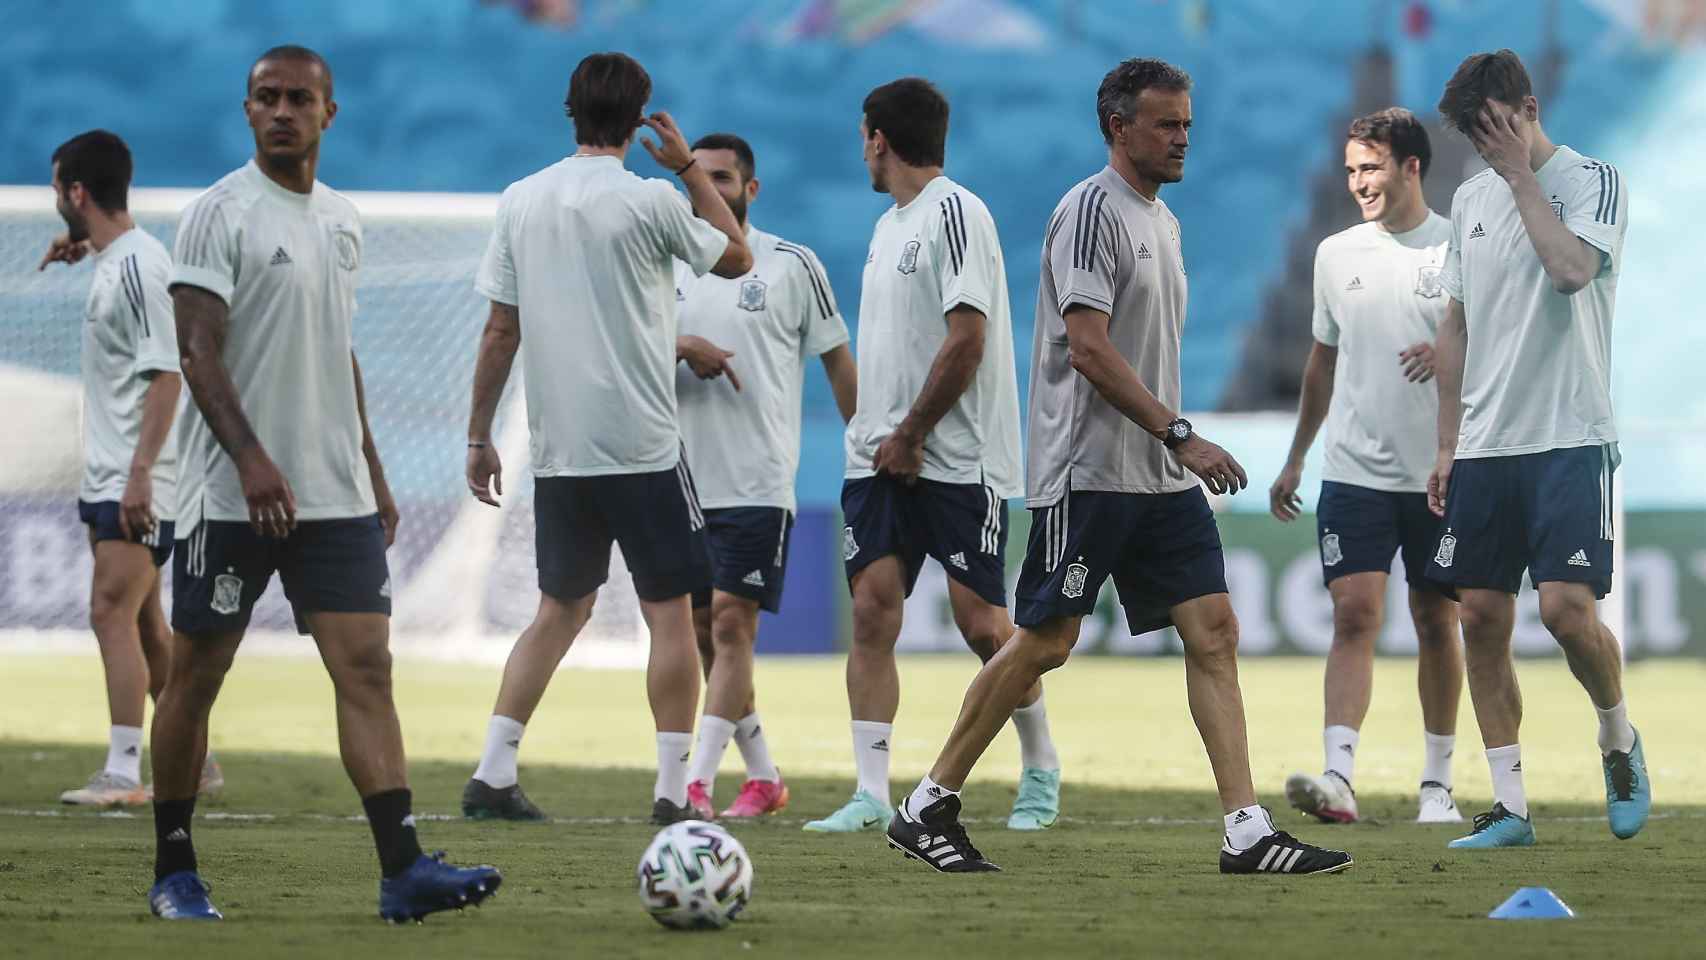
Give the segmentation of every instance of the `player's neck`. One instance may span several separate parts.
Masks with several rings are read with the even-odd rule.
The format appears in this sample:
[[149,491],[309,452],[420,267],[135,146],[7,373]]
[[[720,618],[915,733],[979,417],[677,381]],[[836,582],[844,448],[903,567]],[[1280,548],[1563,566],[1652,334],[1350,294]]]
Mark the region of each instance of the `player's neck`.
[[109,214],[97,210],[87,217],[88,238],[95,252],[101,252],[119,237],[135,227],[134,221],[127,211],[119,211]]
[[1430,212],[1422,195],[1418,192],[1403,208],[1394,210],[1392,214],[1377,221],[1378,228],[1383,231],[1395,235],[1407,233],[1420,227],[1427,219]]
[[1531,169],[1537,172],[1556,152],[1558,148],[1550,139],[1542,128],[1536,122],[1533,142],[1530,147],[1529,156]]
[[625,156],[628,149],[628,143],[620,146],[599,146],[583,144],[577,144],[577,149],[573,155],[579,157],[596,157],[600,156],[613,157],[621,161],[625,161]]
[[937,166],[917,167],[896,163],[887,178],[888,192],[899,207],[906,207],[920,194],[929,183],[943,175],[943,167]]
[[1161,182],[1149,179],[1138,172],[1135,165],[1123,150],[1110,148],[1108,154],[1110,167],[1129,185],[1145,199],[1152,201],[1157,199]]
[[317,147],[301,157],[284,157],[272,158],[262,154],[256,155],[256,164],[265,176],[284,189],[297,194],[312,194],[317,172]]

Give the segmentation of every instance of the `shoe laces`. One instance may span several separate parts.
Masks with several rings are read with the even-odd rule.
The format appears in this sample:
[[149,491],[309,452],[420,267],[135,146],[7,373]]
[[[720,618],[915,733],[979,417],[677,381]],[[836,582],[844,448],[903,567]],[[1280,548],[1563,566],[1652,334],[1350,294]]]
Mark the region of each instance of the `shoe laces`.
[[956,819],[950,823],[938,825],[934,824],[927,825],[945,837],[954,848],[972,860],[983,860],[983,856],[972,843],[963,825]]
[[1612,786],[1612,790],[1617,800],[1626,801],[1631,799],[1636,783],[1636,776],[1629,754],[1621,751],[1612,751],[1606,758],[1607,774]]
[[194,874],[189,874],[175,879],[167,885],[167,889],[178,895],[199,895],[205,898],[211,895],[213,885]]
[[1488,829],[1497,823],[1515,815],[1499,804],[1487,812],[1475,815],[1473,819],[1473,833],[1479,833]]

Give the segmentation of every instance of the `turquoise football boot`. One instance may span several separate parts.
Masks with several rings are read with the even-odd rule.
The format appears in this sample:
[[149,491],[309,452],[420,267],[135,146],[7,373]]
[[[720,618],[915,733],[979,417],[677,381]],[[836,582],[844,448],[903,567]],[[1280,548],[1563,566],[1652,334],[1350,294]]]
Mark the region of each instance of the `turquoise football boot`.
[[852,833],[885,828],[894,815],[894,809],[885,802],[867,791],[861,789],[855,792],[849,801],[839,809],[825,818],[808,822],[802,827],[807,832],[830,833]]
[[1536,839],[1531,821],[1507,810],[1502,803],[1496,803],[1489,812],[1475,816],[1473,833],[1452,841],[1447,846],[1453,849],[1488,849],[1506,847],[1525,847],[1535,845]]
[[1633,746],[1629,752],[1613,751],[1603,756],[1603,763],[1609,824],[1612,832],[1619,839],[1631,839],[1643,828],[1649,816],[1651,797],[1651,788],[1641,740],[1637,730]]
[[1025,768],[1022,773],[1017,796],[1007,824],[1008,829],[1023,831],[1036,831],[1046,829],[1054,825],[1059,816],[1061,772],[1057,769]]

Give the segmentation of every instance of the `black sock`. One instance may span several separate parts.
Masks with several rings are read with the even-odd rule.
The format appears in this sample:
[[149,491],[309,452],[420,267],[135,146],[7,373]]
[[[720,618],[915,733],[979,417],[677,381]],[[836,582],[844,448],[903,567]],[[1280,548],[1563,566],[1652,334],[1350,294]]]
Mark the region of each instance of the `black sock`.
[[372,830],[384,877],[390,878],[402,873],[422,855],[411,810],[412,794],[406,787],[379,793],[363,798],[363,805]]
[[190,827],[196,800],[192,797],[186,800],[164,801],[156,800],[153,805],[157,846],[155,873],[156,881],[175,872],[197,870],[197,861],[190,833]]

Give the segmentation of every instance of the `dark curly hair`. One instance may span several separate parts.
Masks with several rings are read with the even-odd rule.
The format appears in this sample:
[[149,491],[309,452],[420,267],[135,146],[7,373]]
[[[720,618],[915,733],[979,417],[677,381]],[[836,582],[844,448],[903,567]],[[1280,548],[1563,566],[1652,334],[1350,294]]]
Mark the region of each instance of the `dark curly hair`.
[[1151,88],[1175,91],[1189,90],[1193,81],[1185,71],[1162,60],[1147,58],[1134,58],[1123,61],[1105,75],[1097,92],[1097,118],[1105,143],[1113,143],[1109,117],[1116,115],[1128,121],[1135,115],[1137,99],[1143,90]]

